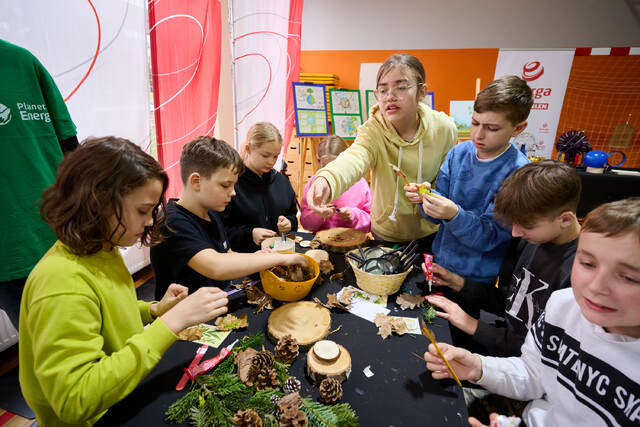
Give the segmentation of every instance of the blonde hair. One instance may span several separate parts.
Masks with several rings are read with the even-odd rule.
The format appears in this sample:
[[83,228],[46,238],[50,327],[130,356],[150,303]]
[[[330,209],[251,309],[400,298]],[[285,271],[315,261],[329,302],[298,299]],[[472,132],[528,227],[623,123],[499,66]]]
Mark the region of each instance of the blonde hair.
[[261,147],[263,144],[271,142],[276,142],[282,146],[283,139],[279,131],[276,126],[268,122],[260,122],[254,124],[249,128],[242,152],[243,159],[246,160],[247,151],[246,149],[248,145],[253,149]]
[[317,155],[318,159],[328,156],[336,157],[342,152],[346,150],[348,146],[344,139],[337,135],[329,135],[321,141],[318,147]]

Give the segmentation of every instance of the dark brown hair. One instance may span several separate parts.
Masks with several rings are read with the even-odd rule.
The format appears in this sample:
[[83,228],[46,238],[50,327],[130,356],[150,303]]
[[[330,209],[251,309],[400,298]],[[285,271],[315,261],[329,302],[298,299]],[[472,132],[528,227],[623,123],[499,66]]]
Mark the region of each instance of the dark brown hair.
[[239,175],[243,174],[244,168],[243,161],[237,151],[224,141],[207,136],[201,136],[184,145],[180,159],[181,177],[183,184],[186,184],[189,177],[192,173],[197,172],[205,179],[209,178],[217,169],[225,167],[230,167]]
[[543,218],[552,218],[566,211],[576,212],[581,190],[581,181],[576,169],[562,162],[551,160],[544,160],[527,164],[518,169],[503,182],[500,191],[496,194],[494,212],[503,222],[525,226],[532,226],[536,220]]
[[381,65],[378,71],[376,81],[376,88],[377,88],[381,79],[393,68],[399,67],[409,71],[415,79],[417,84],[420,86],[425,84],[425,71],[423,66],[419,59],[412,55],[404,53],[399,53],[391,56]]
[[633,197],[604,204],[599,206],[587,214],[582,227],[582,232],[591,232],[605,235],[607,237],[630,233],[634,235],[640,242],[640,197]]
[[111,136],[99,138],[88,138],[74,151],[68,154],[59,165],[56,182],[44,191],[40,210],[42,218],[50,225],[59,239],[79,255],[87,255],[97,253],[108,242],[115,245],[118,239],[114,234],[118,228],[112,229],[108,220],[113,214],[124,233],[127,229],[122,222],[123,206],[123,197],[152,180],[159,180],[162,184],[162,194],[160,200],[152,211],[153,225],[145,228],[141,238],[143,244],[148,246],[162,241],[160,229],[162,221],[159,217],[159,211],[165,207],[164,194],[168,185],[168,176],[157,161],[134,144],[126,139]]
[[508,75],[495,80],[490,83],[483,89],[478,94],[474,103],[474,111],[478,113],[491,112],[501,112],[505,113],[508,120],[514,125],[525,121],[529,115],[533,102],[532,90],[524,80],[514,75]]
[[317,153],[318,160],[325,156],[330,156],[337,157],[340,153],[344,151],[349,147],[343,138],[337,135],[329,135],[322,140],[318,146]]

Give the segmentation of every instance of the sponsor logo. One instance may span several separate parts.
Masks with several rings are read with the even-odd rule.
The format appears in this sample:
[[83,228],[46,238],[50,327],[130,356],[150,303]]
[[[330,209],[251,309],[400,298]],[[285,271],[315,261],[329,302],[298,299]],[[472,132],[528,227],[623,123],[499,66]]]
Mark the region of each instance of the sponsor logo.
[[532,61],[527,63],[523,67],[523,71],[521,76],[525,81],[530,82],[535,80],[542,76],[544,72],[544,68],[540,61]]
[[12,116],[11,115],[11,109],[8,107],[2,104],[0,104],[0,126],[2,126],[8,124],[11,120]]

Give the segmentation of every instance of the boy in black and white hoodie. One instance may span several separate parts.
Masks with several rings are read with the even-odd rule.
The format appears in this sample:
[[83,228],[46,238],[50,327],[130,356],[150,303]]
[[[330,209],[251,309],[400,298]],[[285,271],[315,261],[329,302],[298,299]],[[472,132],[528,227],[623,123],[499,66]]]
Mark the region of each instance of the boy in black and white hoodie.
[[[631,198],[600,206],[588,215],[583,225],[571,274],[572,288],[554,292],[548,302],[544,314],[540,316],[527,336],[520,357],[501,358],[481,356],[457,347],[440,343],[441,349],[460,379],[470,380],[492,392],[522,400],[531,400],[522,416],[527,426],[616,426],[640,424],[640,255],[640,198]],[[452,378],[432,344],[424,357],[435,379]],[[470,419],[471,425],[479,425],[478,420]]]

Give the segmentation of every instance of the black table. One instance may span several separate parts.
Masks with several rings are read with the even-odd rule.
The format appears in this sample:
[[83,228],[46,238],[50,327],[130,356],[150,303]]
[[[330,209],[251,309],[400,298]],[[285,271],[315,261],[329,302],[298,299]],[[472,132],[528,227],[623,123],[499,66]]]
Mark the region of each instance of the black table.
[[[601,174],[595,174],[586,172],[584,168],[578,168],[578,173],[581,179],[582,185],[582,189],[579,203],[577,211],[577,216],[581,218],[586,216],[590,211],[601,204],[623,199],[629,197],[636,196],[640,196],[640,176],[625,175],[621,175],[608,171]],[[629,169],[636,171],[638,169]]]
[[[374,324],[349,313],[333,309],[332,314],[332,330],[341,325],[341,329],[327,337],[344,346],[350,353],[352,360],[352,371],[348,380],[343,383],[343,402],[349,403],[355,411],[362,426],[410,426],[427,425],[468,426],[466,409],[461,389],[451,380],[435,381],[427,370],[424,362],[410,353],[422,355],[427,348],[428,340],[421,335],[407,334],[402,336],[394,335],[384,340],[377,334],[377,328]],[[167,424],[162,418],[169,405],[184,395],[189,388],[179,392],[174,389],[185,368],[191,361],[199,344],[179,341],[170,347],[156,367],[140,385],[127,397],[107,412],[97,425],[157,426]],[[254,306],[240,308],[237,313],[249,313],[249,327],[239,332],[232,332],[222,345],[227,345],[237,338],[257,332],[266,333],[266,322],[271,311],[254,314]],[[326,281],[320,285],[315,285],[307,299],[317,297],[326,302],[326,293],[335,293],[348,284],[356,285],[353,273],[350,269],[344,273],[343,280]],[[317,399],[319,392],[304,374],[306,353],[301,353],[291,367],[290,373],[302,381],[301,395]],[[445,320],[437,318],[431,328],[439,341],[451,342],[449,327]],[[390,296],[387,305],[393,315],[408,317],[419,317],[424,309],[402,310],[395,304],[395,296]],[[419,287],[424,280],[422,272],[415,268],[403,285],[408,289],[424,293]],[[340,254],[330,254],[337,272],[345,270],[344,256]],[[210,348],[203,360],[214,356],[221,350]],[[363,370],[369,364],[374,376],[368,378],[364,375]],[[273,345],[267,340],[265,347],[273,352]]]

